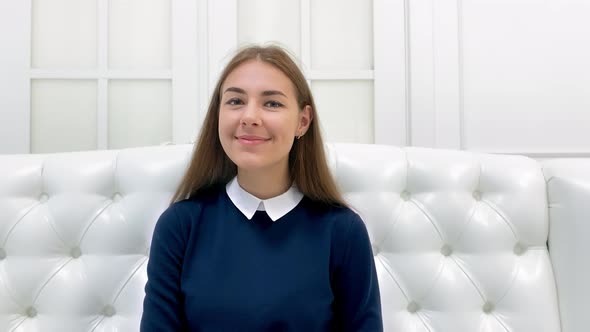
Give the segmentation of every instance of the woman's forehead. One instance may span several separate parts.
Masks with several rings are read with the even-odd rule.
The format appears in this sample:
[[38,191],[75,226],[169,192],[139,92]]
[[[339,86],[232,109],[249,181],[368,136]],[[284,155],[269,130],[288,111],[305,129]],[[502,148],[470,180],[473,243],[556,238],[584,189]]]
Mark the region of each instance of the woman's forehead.
[[251,60],[239,65],[239,66],[229,73],[222,86],[222,92],[231,87],[239,88],[247,93],[260,93],[266,91],[280,91],[284,93],[288,96],[294,96],[294,85],[287,75],[282,72],[281,70],[270,64],[260,60]]

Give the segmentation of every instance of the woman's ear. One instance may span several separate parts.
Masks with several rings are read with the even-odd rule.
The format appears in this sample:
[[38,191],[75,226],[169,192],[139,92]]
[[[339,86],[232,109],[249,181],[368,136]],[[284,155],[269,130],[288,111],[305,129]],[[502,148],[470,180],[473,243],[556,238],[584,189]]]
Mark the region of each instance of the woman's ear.
[[296,136],[303,136],[307,131],[313,119],[312,110],[311,106],[307,104],[299,114],[299,125],[297,131]]

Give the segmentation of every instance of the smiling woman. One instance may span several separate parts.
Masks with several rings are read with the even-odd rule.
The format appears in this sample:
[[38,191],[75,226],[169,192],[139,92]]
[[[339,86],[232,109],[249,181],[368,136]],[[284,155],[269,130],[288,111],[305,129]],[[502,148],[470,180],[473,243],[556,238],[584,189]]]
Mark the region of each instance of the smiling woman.
[[259,60],[250,60],[237,68],[227,77],[222,87],[223,92],[219,117],[219,135],[222,147],[228,156],[238,167],[238,181],[245,190],[262,199],[274,197],[286,191],[291,185],[288,163],[288,157],[295,137],[303,136],[311,123],[311,106],[307,105],[300,111],[293,85],[287,76],[274,66]]
[[214,91],[205,121],[190,164],[169,208],[160,217],[153,234],[141,327],[145,331],[382,331],[379,289],[369,238],[363,221],[344,202],[328,169],[313,98],[304,76],[291,58],[281,48],[253,46],[239,51],[223,71]]

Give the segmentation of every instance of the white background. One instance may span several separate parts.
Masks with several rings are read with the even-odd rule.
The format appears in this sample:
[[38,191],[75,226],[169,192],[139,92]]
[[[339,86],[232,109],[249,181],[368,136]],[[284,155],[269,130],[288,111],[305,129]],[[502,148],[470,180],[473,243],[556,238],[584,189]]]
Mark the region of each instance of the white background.
[[524,154],[539,158],[590,156],[590,19],[590,2],[583,0],[536,1],[532,0],[212,0],[0,0],[0,153],[32,153],[114,148],[194,141],[205,112],[211,87],[223,65],[239,45],[273,41],[284,45],[299,59],[313,89],[326,140],[333,142],[358,142]]

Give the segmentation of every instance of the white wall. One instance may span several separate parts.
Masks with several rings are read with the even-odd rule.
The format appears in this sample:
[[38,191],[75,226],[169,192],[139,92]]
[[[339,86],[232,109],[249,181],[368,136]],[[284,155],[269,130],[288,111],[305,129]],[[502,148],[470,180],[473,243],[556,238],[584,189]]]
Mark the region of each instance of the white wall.
[[[274,41],[286,46],[299,59],[313,89],[326,137],[331,141],[356,142],[422,146],[492,152],[525,154],[540,158],[590,156],[590,20],[590,3],[584,0],[535,1],[531,0],[372,0],[198,0],[154,0],[144,1],[118,0],[119,7],[126,5],[170,9],[168,38],[158,30],[129,33],[135,18],[118,15],[119,29],[129,35],[127,42],[107,53],[110,36],[103,34],[110,18],[106,0],[78,0],[97,9],[97,63],[92,69],[68,68],[32,68],[30,59],[38,55],[31,48],[31,13],[40,0],[0,3],[0,33],[4,51],[0,56],[0,153],[28,153],[42,129],[35,125],[35,112],[45,106],[45,114],[60,107],[50,100],[35,102],[31,113],[31,99],[40,93],[31,94],[31,80],[58,79],[89,79],[97,82],[96,93],[76,103],[69,99],[62,104],[85,105],[87,114],[96,113],[96,121],[85,125],[96,127],[96,139],[80,138],[99,149],[152,144],[167,140],[177,143],[189,142],[196,134],[205,111],[211,87],[231,50],[244,43]],[[141,120],[141,113],[119,116],[132,97],[123,91],[111,98],[109,82],[116,79],[134,80],[144,85],[152,81],[169,81],[169,88],[161,84],[162,105],[152,110],[151,117],[171,116],[169,128],[154,128],[127,139],[120,128]],[[151,34],[170,44],[168,66],[153,68],[146,65],[133,70],[117,70],[101,59],[120,52],[122,60],[142,50],[161,60],[163,56],[142,43]],[[57,0],[74,15],[77,9],[66,0]],[[62,138],[62,149],[77,149]],[[138,113],[150,107],[135,102]],[[109,124],[109,110],[118,112],[110,117],[116,124]],[[97,100],[94,112],[88,100]],[[117,144],[109,144],[109,137],[116,137]],[[46,151],[61,149],[47,144]],[[163,114],[167,97],[170,106]]]
[[26,37],[30,35],[30,28],[28,16],[30,12],[30,1],[25,0],[16,2],[8,1],[0,1],[0,45],[3,50],[0,54],[0,153],[25,153],[29,151],[29,111],[30,107],[29,102],[30,86],[29,88],[28,72],[30,60],[30,38]]
[[555,157],[590,156],[590,20],[590,2],[582,0],[548,1],[516,0],[459,0],[445,1],[409,1],[410,42],[411,140],[412,145],[453,147],[470,150],[526,154],[538,158]]

